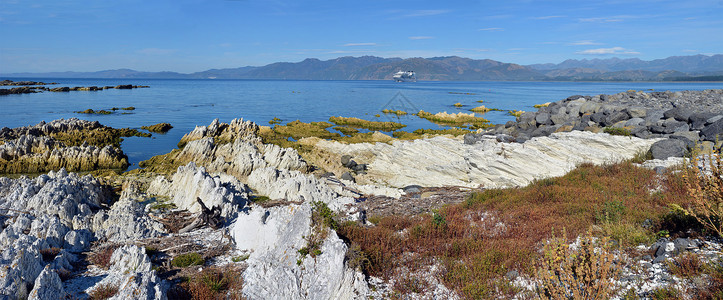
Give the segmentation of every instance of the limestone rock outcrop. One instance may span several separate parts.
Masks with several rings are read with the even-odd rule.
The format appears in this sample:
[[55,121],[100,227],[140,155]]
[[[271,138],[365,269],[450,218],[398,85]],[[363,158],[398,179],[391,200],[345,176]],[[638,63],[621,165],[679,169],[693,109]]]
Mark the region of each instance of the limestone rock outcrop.
[[193,213],[197,213],[201,211],[201,207],[195,199],[200,198],[207,207],[211,208],[215,206],[221,207],[222,211],[222,216],[226,218],[234,218],[240,209],[245,205],[248,200],[247,186],[232,177],[224,177],[227,181],[222,180],[220,176],[212,176],[202,167],[197,167],[193,161],[186,165],[179,167],[176,173],[168,180],[161,176],[157,177],[150,185],[147,193],[162,195],[171,197],[173,202],[178,208],[187,210]]
[[297,251],[308,244],[306,237],[312,234],[311,214],[313,210],[308,202],[297,205],[279,206],[266,209],[254,206],[248,214],[239,217],[231,230],[238,249],[252,251],[248,263],[248,267],[244,273],[244,284],[243,295],[251,299],[365,299],[368,292],[368,287],[363,275],[345,264],[344,259],[347,247],[332,229],[323,241],[320,255],[303,257]]
[[111,264],[108,275],[99,282],[85,291],[89,294],[100,287],[107,286],[111,286],[118,287],[118,291],[114,296],[108,299],[151,299],[162,300],[167,299],[166,291],[167,289],[167,283],[158,277],[156,273],[152,268],[151,262],[146,253],[145,249],[134,245],[127,245],[119,248],[114,251],[110,259]]
[[104,126],[99,123],[72,118],[55,120],[49,123],[42,122],[36,125],[11,129],[6,127],[0,129],[0,174],[15,173],[37,173],[64,168],[71,171],[88,171],[100,169],[125,169],[128,165],[128,157],[119,149],[121,138],[135,135],[150,136],[131,129],[116,129]]
[[491,136],[471,145],[465,144],[462,140],[443,137],[411,141],[397,141],[391,144],[379,143],[344,144],[332,141],[319,141],[315,146],[329,151],[361,157],[373,157],[369,163],[368,176],[379,183],[399,188],[410,185],[435,186],[446,185],[489,188],[523,186],[536,179],[563,175],[581,163],[608,163],[631,158],[637,154],[647,151],[658,139],[644,139],[578,131],[555,134],[548,137],[533,138],[523,144],[498,142],[495,137]]

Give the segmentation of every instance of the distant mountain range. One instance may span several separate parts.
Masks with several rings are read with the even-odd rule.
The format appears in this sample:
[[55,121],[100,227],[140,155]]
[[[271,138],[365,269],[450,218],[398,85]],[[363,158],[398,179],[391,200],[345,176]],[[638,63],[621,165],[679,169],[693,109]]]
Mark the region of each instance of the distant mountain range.
[[195,79],[269,79],[302,80],[391,80],[393,73],[400,70],[415,70],[418,80],[481,81],[545,81],[552,80],[575,81],[637,81],[712,80],[723,81],[723,55],[711,55],[677,56],[649,61],[644,61],[636,58],[624,59],[617,58],[601,59],[566,60],[558,64],[535,64],[526,66],[486,59],[478,60],[454,56],[448,57],[418,58],[384,58],[371,56],[353,57],[343,57],[323,61],[312,57],[296,63],[281,62],[259,67],[248,66],[239,68],[215,69],[188,74],[172,72],[143,72],[127,69],[109,70],[94,72],[68,72],[0,74],[0,77],[71,78],[134,78]]

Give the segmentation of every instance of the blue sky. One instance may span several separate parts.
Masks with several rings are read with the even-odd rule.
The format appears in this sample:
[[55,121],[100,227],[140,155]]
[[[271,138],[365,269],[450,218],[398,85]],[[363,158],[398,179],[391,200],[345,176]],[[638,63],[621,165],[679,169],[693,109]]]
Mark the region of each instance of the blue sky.
[[36,1],[0,0],[0,73],[60,71],[92,71],[121,68],[149,71],[197,72],[212,68],[231,68],[250,65],[257,66],[280,61],[297,62],[309,57],[328,59],[341,56],[426,57],[454,55],[478,59],[484,58],[521,64],[560,62],[566,59],[636,57],[647,60],[684,55],[723,53],[723,0],[561,1],[508,0],[504,1],[380,1],[192,0]]

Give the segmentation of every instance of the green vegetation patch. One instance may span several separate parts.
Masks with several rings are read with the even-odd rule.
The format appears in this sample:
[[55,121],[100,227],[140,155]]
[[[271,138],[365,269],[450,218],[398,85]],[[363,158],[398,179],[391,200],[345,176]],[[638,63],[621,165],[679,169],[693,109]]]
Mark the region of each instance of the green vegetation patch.
[[343,126],[336,126],[332,128],[339,131],[343,134],[347,135],[351,135],[355,134],[359,132],[359,130],[355,128]]
[[479,117],[474,116],[474,114],[457,113],[449,114],[445,112],[434,114],[420,110],[417,114],[418,117],[422,118],[434,123],[446,125],[450,125],[459,126],[467,124],[471,125],[475,128],[487,128],[492,126],[489,120]]
[[171,124],[167,123],[159,123],[154,125],[146,126],[141,126],[141,128],[147,130],[151,132],[161,133],[165,133],[174,127]]
[[630,130],[625,128],[611,127],[605,127],[603,130],[604,133],[607,133],[611,135],[626,136],[631,136],[632,134]]
[[409,114],[405,111],[399,110],[383,109],[382,112],[385,114],[392,114],[400,116]]
[[79,146],[85,143],[92,146],[101,147],[108,145],[112,145],[119,148],[123,137],[139,136],[140,137],[151,137],[150,133],[141,132],[135,129],[125,128],[118,129],[109,127],[102,127],[90,130],[76,130],[52,133],[48,136],[63,143],[67,146]]
[[283,120],[277,117],[275,117],[268,122],[271,125],[280,124],[282,121]]
[[112,114],[112,112],[111,111],[101,110],[96,111],[92,109],[87,109],[83,111],[76,111],[76,113],[85,114],[98,114],[105,115]]
[[171,264],[175,267],[183,268],[196,265],[202,265],[206,262],[200,253],[194,252],[182,254],[172,259]]
[[332,116],[328,121],[338,125],[344,125],[371,130],[384,131],[392,131],[400,129],[406,127],[406,125],[400,123],[394,122],[386,122],[370,121],[357,118],[353,117],[342,117]]
[[410,140],[422,138],[430,136],[443,135],[451,135],[456,136],[463,135],[468,133],[472,133],[473,131],[467,129],[455,128],[450,128],[448,129],[418,129],[410,133],[411,132],[398,131],[394,132],[393,137],[399,139],[406,140]]

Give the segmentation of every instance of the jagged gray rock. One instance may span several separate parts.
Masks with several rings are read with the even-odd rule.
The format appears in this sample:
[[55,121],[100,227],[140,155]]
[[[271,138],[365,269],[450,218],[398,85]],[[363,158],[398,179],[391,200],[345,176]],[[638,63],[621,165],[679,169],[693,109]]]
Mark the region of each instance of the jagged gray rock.
[[345,265],[344,258],[347,248],[333,230],[329,231],[321,246],[321,253],[314,258],[310,256],[303,258],[297,251],[308,244],[306,239],[311,233],[311,205],[307,202],[297,205],[282,206],[265,209],[254,205],[247,215],[240,216],[232,230],[238,249],[253,251],[247,261],[248,267],[244,273],[244,282],[243,295],[251,299],[365,299],[368,292],[368,287],[363,275]]
[[65,298],[65,291],[60,278],[56,272],[48,264],[35,280],[33,289],[28,298],[30,300],[61,299]]
[[225,218],[234,218],[240,209],[245,205],[248,200],[248,192],[246,186],[231,177],[225,177],[228,181],[224,181],[218,176],[212,176],[206,172],[205,167],[197,167],[195,163],[191,162],[184,166],[179,167],[172,177],[170,181],[160,176],[155,179],[150,185],[148,193],[168,196],[172,198],[173,203],[180,209],[185,209],[193,213],[197,213],[201,211],[201,206],[196,202],[196,198],[200,198],[208,208],[219,206],[222,210],[222,216]]
[[125,299],[150,299],[163,300],[167,299],[166,293],[167,287],[167,283],[158,277],[152,267],[151,261],[148,257],[144,248],[133,245],[126,245],[118,248],[113,252],[110,260],[111,264],[108,275],[99,282],[85,291],[90,294],[99,287],[107,285],[111,286],[115,286],[119,288],[118,293],[109,299]]

